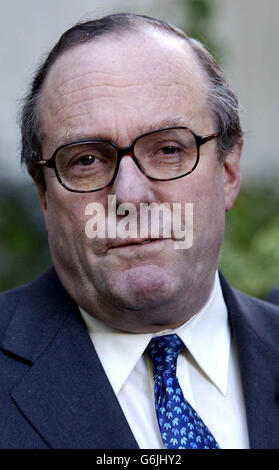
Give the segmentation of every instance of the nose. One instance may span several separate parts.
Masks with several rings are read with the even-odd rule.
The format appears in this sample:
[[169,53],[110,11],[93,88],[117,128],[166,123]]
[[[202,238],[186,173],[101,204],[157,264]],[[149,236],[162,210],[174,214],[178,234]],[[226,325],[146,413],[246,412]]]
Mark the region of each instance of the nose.
[[117,175],[113,184],[113,192],[116,196],[116,199],[118,204],[126,202],[130,202],[137,205],[143,202],[151,202],[155,201],[155,196],[152,183],[140,170],[130,156],[123,156],[120,163]]

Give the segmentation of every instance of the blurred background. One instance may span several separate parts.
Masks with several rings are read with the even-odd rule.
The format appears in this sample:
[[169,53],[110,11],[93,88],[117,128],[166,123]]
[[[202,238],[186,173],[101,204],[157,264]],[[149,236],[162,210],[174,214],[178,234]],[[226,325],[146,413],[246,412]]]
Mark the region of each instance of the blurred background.
[[185,0],[63,0],[24,0],[1,0],[0,39],[1,78],[0,97],[1,104],[0,163],[0,292],[31,280],[51,264],[44,227],[35,190],[27,173],[20,165],[20,139],[17,118],[23,97],[26,93],[35,69],[63,32],[78,21],[118,12],[130,12],[152,16],[174,23],[189,35],[197,38],[206,44],[223,68],[229,82],[239,97],[241,120],[246,135],[242,163],[242,190],[233,210],[228,214],[224,245],[221,257],[221,269],[231,284],[249,294],[264,298],[272,287],[279,284],[279,165],[277,135],[279,95],[278,25],[279,5],[278,0]]

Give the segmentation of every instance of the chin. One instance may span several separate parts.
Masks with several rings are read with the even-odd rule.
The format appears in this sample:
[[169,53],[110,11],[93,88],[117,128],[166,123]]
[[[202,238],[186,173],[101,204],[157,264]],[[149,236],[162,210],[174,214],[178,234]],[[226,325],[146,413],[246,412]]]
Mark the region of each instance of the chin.
[[178,286],[174,279],[171,279],[167,270],[154,265],[147,266],[134,267],[123,273],[118,278],[114,284],[112,289],[115,301],[118,305],[128,309],[137,310],[145,310],[148,308],[155,308],[173,299],[178,289]]

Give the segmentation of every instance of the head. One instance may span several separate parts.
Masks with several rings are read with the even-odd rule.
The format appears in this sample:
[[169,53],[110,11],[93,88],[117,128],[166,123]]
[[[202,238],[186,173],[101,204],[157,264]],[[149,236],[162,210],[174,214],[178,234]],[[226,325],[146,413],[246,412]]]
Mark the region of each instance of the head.
[[[179,325],[196,313],[206,301],[213,283],[224,233],[225,211],[231,209],[240,185],[239,164],[242,142],[240,125],[237,112],[237,101],[214,60],[201,44],[189,38],[181,31],[163,22],[140,16],[121,14],[77,25],[63,35],[37,73],[31,91],[26,100],[22,116],[22,158],[37,186],[47,231],[53,263],[62,282],[75,301],[90,314],[114,327],[133,332],[154,331]],[[52,168],[40,168],[35,161],[50,159],[59,146],[82,139],[104,138],[121,147],[129,147],[141,134],[172,126],[185,126],[200,136],[217,133],[221,136],[200,146],[200,161],[193,172],[181,178],[167,181],[149,179],[136,164],[130,154],[124,152],[116,175],[111,184],[96,192],[77,193],[69,191],[60,184]],[[119,238],[88,238],[85,231],[87,205],[97,201],[109,213],[108,196],[116,197],[116,206],[129,202],[137,208],[142,204],[193,203],[193,246],[184,250],[176,250],[174,235],[148,243],[127,239],[125,243]]]

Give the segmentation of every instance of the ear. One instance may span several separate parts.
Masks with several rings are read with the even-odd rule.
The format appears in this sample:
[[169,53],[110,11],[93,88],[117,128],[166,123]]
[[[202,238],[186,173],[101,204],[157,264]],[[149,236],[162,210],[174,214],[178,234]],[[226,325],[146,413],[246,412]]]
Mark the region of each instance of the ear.
[[39,197],[40,204],[44,219],[46,218],[47,208],[47,197],[46,190],[40,183],[36,182],[35,182],[37,189]]
[[45,222],[46,230],[47,228],[46,218],[47,212],[47,196],[45,180],[44,175],[40,174],[37,172],[31,167],[27,169],[34,182],[36,186],[38,192],[39,200],[42,212],[43,217]]
[[233,206],[235,200],[239,192],[240,188],[241,181],[240,164],[240,159],[242,151],[243,143],[243,139],[239,139],[232,151],[229,152],[225,155],[223,165],[224,190],[225,194],[225,208],[228,212]]

